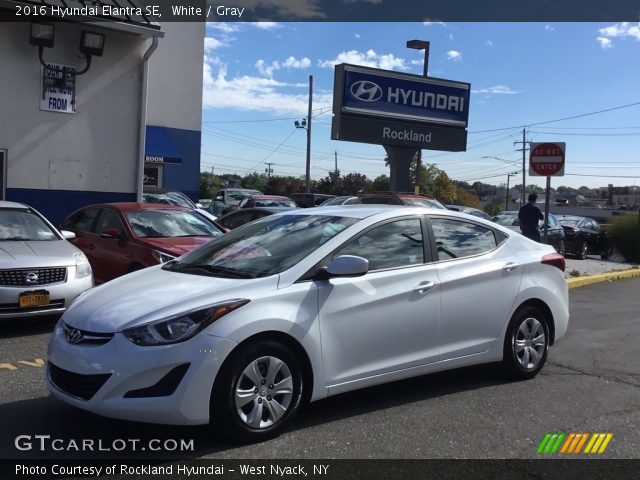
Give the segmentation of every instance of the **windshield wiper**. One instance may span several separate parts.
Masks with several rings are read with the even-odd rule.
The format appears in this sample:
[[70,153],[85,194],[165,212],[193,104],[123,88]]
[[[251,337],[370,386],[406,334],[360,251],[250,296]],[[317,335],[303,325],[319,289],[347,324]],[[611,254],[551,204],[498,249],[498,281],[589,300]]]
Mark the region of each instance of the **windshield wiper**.
[[168,268],[164,267],[168,270],[187,273],[188,272],[198,274],[197,272],[203,272],[201,274],[216,276],[220,275],[235,278],[241,278],[246,279],[255,278],[255,275],[250,273],[237,270],[231,268],[209,265],[191,265],[181,266],[179,262],[177,262]]

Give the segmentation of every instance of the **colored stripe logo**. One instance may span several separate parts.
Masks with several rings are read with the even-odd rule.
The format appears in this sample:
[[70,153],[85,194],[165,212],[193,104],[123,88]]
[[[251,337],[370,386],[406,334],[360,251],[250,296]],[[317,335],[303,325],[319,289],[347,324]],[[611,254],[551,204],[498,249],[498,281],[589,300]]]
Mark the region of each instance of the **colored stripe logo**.
[[581,432],[577,433],[551,432],[544,436],[537,449],[537,454],[603,454],[609,443],[613,437],[613,433],[589,433]]

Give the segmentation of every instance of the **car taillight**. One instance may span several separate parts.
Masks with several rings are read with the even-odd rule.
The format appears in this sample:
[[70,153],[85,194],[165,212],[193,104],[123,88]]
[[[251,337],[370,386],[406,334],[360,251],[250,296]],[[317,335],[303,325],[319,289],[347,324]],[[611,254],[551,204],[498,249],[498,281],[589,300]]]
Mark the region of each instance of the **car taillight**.
[[541,262],[543,264],[550,265],[558,268],[564,272],[566,265],[565,258],[561,255],[557,253],[552,253],[543,256]]

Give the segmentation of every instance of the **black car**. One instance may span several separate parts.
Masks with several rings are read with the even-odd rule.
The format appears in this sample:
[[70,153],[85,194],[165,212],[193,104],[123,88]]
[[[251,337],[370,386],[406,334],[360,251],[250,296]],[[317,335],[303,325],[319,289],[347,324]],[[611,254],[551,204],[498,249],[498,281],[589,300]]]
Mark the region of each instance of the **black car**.
[[[566,237],[565,232],[558,219],[555,215],[549,213],[549,220],[547,234],[547,244],[552,245],[558,253],[564,256],[567,249],[566,244]],[[505,211],[492,218],[492,221],[509,228],[514,231],[521,233],[520,226],[520,222],[517,211]],[[544,234],[544,224],[540,220],[539,224],[541,239]]]
[[566,247],[567,253],[571,253],[581,259],[586,259],[589,254],[596,255],[600,255],[602,259],[609,259],[613,254],[613,245],[610,237],[595,220],[585,217],[569,215],[559,215],[558,220],[565,232],[566,238]]
[[257,207],[253,208],[244,208],[235,210],[217,219],[216,222],[228,231],[250,222],[269,215],[292,209],[292,207]]

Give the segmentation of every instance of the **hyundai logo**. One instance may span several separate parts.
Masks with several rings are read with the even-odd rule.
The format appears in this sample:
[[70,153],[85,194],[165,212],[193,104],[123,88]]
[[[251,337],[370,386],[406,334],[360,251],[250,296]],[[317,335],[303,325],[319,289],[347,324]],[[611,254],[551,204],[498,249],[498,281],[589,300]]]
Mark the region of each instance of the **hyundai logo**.
[[66,336],[68,343],[72,344],[76,344],[83,340],[83,336],[80,330],[74,328],[68,331]]
[[353,83],[350,89],[352,96],[361,101],[368,102],[373,102],[378,100],[382,97],[383,93],[382,88],[378,85],[370,81],[365,80],[361,80]]
[[29,284],[33,284],[38,282],[39,278],[39,277],[36,273],[32,272],[30,272],[25,275],[25,282]]

